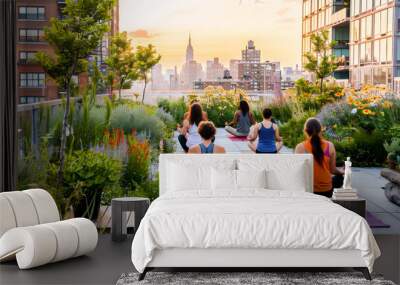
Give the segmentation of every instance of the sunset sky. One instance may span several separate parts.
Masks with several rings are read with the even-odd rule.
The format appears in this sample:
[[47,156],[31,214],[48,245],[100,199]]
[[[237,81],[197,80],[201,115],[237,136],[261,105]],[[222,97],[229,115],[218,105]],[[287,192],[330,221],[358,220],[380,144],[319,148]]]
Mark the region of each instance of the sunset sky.
[[254,40],[257,49],[261,49],[262,60],[280,61],[283,66],[293,66],[300,62],[301,46],[301,0],[120,0],[120,30],[129,32],[134,45],[151,43],[156,46],[158,51],[162,56],[163,67],[170,68],[176,65],[181,66],[185,58],[185,51],[188,40],[189,33],[191,33],[195,59],[203,64],[214,57],[219,57],[225,66],[229,66],[229,59],[240,59],[241,51],[250,39]]

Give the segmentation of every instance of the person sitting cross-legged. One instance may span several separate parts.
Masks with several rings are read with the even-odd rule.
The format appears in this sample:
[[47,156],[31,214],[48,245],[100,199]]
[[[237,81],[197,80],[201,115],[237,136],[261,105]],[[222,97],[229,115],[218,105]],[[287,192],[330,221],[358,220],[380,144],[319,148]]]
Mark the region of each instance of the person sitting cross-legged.
[[308,153],[313,155],[314,159],[314,193],[328,197],[332,197],[334,188],[340,188],[343,183],[343,176],[344,172],[343,169],[336,167],[336,151],[333,143],[322,138],[322,126],[318,119],[314,118],[310,118],[305,122],[304,131],[307,137],[305,141],[296,146],[295,153],[300,154]]
[[183,126],[178,128],[180,135],[178,136],[178,140],[183,150],[184,150],[186,154],[189,150],[189,148],[200,143],[201,142],[201,138],[198,132],[198,127],[201,121],[207,121],[205,112],[203,112],[201,105],[198,103],[193,103],[190,107],[189,113],[188,117],[186,114],[183,122]]
[[[263,118],[264,118],[262,122],[253,126],[248,137],[249,143],[249,147],[253,152],[263,154],[269,154],[278,153],[283,146],[281,137],[279,133],[279,129],[277,124],[273,122],[272,115],[272,111],[266,107],[263,111]],[[256,141],[258,138],[258,144]]]
[[242,100],[240,102],[238,110],[235,112],[233,120],[230,124],[226,123],[226,125],[225,130],[232,135],[238,137],[245,137],[249,134],[251,126],[255,124],[256,122],[253,114],[250,110],[249,104],[246,101]]
[[202,139],[201,143],[190,148],[189,151],[190,154],[209,154],[224,153],[226,152],[224,147],[217,145],[213,143],[213,137],[214,139],[216,133],[216,129],[213,123],[209,121],[204,121],[199,124],[198,131]]

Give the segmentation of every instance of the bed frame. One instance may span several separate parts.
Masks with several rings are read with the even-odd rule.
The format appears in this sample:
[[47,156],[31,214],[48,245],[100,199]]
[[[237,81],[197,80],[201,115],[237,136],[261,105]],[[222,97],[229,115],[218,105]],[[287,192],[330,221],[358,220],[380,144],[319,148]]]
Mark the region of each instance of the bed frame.
[[362,272],[367,281],[372,279],[359,250],[331,250],[309,249],[223,249],[191,249],[171,248],[173,249],[156,250],[153,259],[139,276],[139,280],[143,280],[147,272],[156,269],[199,269],[211,271],[223,268],[229,271],[252,271],[256,269],[260,271],[283,268],[287,271],[295,269],[315,268],[322,269],[349,268]]
[[[331,270],[341,268],[353,268],[354,270],[361,271],[367,280],[371,280],[370,273],[363,259],[359,250],[340,250],[318,249],[245,249],[231,248],[215,249],[171,248],[169,249],[159,249],[154,252],[153,259],[139,276],[139,280],[143,280],[147,272],[157,269],[184,269],[185,271],[195,269],[200,269],[210,271],[215,271],[218,269],[225,269],[229,271],[262,271],[274,269],[283,268],[287,271],[297,269],[324,269]],[[213,161],[222,158],[226,159],[249,158],[255,158],[254,154],[235,154],[213,155],[193,155],[165,154],[160,156],[160,195],[166,192],[167,168],[167,161],[177,159],[206,159],[211,165]],[[305,160],[305,173],[307,180],[307,192],[313,192],[313,159],[311,155],[307,154],[303,155],[265,155],[266,159],[282,159]],[[259,154],[257,158],[262,157]]]

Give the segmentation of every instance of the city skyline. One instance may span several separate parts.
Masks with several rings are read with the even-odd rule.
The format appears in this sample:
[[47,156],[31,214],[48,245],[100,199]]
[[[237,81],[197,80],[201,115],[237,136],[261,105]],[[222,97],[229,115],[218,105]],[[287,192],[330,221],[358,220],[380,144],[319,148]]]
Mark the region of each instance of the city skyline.
[[[279,61],[284,66],[294,66],[301,62],[301,25],[298,24],[301,18],[301,1],[293,0],[284,1],[222,0],[215,1],[211,0],[171,0],[167,1],[157,0],[120,0],[120,25],[121,31],[127,31],[134,45],[152,43],[163,57],[161,63],[166,69],[173,68],[176,64],[179,68],[185,61],[185,51],[189,34],[192,36],[192,44],[195,48],[194,59],[205,66],[207,61],[217,56],[225,67],[229,67],[229,60],[241,58],[240,52],[247,40],[254,40],[259,48],[264,51],[262,60]],[[291,31],[290,33],[281,31]]]

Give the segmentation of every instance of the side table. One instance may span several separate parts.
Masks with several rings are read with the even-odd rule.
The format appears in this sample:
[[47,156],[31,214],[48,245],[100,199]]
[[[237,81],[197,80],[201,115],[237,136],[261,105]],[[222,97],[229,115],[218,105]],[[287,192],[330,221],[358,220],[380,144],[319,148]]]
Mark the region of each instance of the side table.
[[124,241],[127,237],[127,225],[126,211],[133,211],[135,218],[134,232],[136,233],[138,227],[148,208],[150,204],[150,200],[148,198],[134,197],[123,197],[121,198],[114,198],[111,203],[112,207],[112,228],[111,226],[112,240],[115,241]]
[[364,218],[366,217],[366,201],[367,200],[360,198],[356,199],[332,199],[333,202],[340,205],[345,208],[358,214]]

